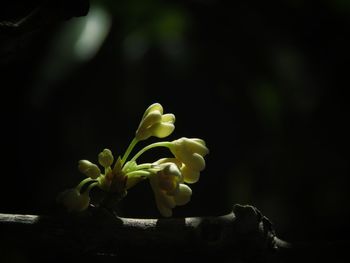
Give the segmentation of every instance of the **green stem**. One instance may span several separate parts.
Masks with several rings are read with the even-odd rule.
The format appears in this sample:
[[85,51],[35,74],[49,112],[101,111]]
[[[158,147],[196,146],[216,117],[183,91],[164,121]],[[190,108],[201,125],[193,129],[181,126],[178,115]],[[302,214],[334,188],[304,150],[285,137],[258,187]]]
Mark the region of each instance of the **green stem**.
[[152,173],[148,171],[144,171],[139,170],[135,171],[134,171],[126,174],[127,177],[136,177],[143,176],[148,177],[151,173],[152,175]]
[[89,193],[92,188],[99,184],[98,182],[93,182],[95,183],[90,184],[86,190],[86,191],[84,192]]
[[111,167],[106,167],[104,170],[104,174],[107,175],[108,173],[112,171]]
[[76,188],[80,193],[81,188],[87,183],[94,180],[95,179],[93,179],[89,177],[81,181],[77,187]]
[[150,163],[144,163],[136,166],[136,170],[148,169],[152,167],[154,165]]
[[127,159],[132,150],[138,142],[138,141],[135,137],[129,145],[123,156],[121,160],[121,166],[123,166],[123,165]]
[[157,142],[149,145],[140,150],[130,161],[133,162],[131,161],[136,161],[137,158],[145,152],[150,149],[157,147],[165,147],[169,148],[172,145],[171,142],[166,141],[164,142]]

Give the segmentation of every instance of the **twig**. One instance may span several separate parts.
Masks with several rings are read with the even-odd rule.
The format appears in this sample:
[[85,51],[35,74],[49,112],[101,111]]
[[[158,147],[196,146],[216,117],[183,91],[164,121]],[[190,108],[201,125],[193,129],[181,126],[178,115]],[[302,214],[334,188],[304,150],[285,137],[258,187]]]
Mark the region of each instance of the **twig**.
[[[19,51],[24,50],[22,49],[32,42],[34,38],[46,33],[52,32],[55,27],[65,21],[74,17],[78,17],[87,15],[89,8],[89,0],[46,0],[38,2],[38,4],[30,9],[20,5],[16,8],[7,8],[3,6],[4,4],[0,3],[0,10],[6,13],[6,18],[0,16],[0,66],[5,65],[22,55]],[[22,8],[26,10],[26,14],[23,14]],[[14,0],[12,4],[17,4]]]
[[[15,12],[18,10],[12,10],[13,14],[12,13],[13,18],[9,20],[1,20],[0,16],[0,33],[15,34],[22,34],[30,32],[54,23],[60,21],[69,19],[73,17],[80,16],[84,16],[88,13],[89,7],[89,0],[71,0],[69,1],[65,0],[55,1],[49,0],[45,0],[38,4],[37,6],[30,10],[28,10],[28,13],[18,18],[17,19],[18,14]],[[1,9],[1,3],[0,6]]]

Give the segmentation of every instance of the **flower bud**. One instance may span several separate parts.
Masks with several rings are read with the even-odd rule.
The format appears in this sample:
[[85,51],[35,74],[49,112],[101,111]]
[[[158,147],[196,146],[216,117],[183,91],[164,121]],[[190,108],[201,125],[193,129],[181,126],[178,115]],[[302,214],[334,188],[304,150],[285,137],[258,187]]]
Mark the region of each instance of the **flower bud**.
[[98,160],[102,167],[103,166],[105,168],[109,167],[113,164],[114,158],[112,154],[111,150],[107,149],[104,149],[98,156]]
[[150,133],[154,136],[160,138],[164,138],[168,136],[173,132],[175,128],[174,124],[170,123],[156,123],[158,124],[154,124],[151,128],[150,126]]
[[142,118],[143,119],[151,112],[155,111],[159,111],[162,115],[163,111],[163,108],[161,104],[159,103],[154,103],[152,104],[146,109]]
[[203,140],[195,138],[190,139],[185,137],[178,139],[173,141],[170,147],[170,151],[174,154],[174,156],[182,162],[191,169],[197,171],[202,171],[205,167],[205,163],[204,156],[209,153],[209,151],[205,144]]
[[80,160],[79,163],[78,167],[79,171],[86,175],[87,176],[93,179],[95,179],[100,176],[101,172],[99,168],[96,164],[94,164],[87,160]]
[[146,109],[135,135],[136,139],[140,141],[145,140],[152,136],[156,137],[161,138],[167,137],[169,135],[173,132],[175,128],[174,124],[175,120],[175,116],[172,114],[163,114],[163,107],[158,103],[154,103]]
[[89,206],[90,200],[88,193],[85,193],[81,194],[76,188],[72,188],[67,190],[63,192],[57,197],[57,201],[65,206],[69,212],[79,212],[84,210]]

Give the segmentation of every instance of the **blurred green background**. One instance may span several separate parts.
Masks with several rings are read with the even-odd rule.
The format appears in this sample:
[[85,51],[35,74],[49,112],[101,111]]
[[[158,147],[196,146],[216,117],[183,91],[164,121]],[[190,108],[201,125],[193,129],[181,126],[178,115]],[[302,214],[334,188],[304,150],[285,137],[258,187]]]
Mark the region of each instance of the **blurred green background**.
[[[202,172],[200,181],[192,186],[193,194],[191,203],[174,210],[174,217],[219,215],[228,213],[235,203],[254,205],[274,223],[279,236],[287,240],[326,239],[343,239],[349,231],[349,203],[348,107],[350,5],[348,1],[277,1],[153,0],[91,0],[89,13],[85,16],[72,18],[16,39],[9,52],[2,44],[1,55],[1,127],[2,175],[0,197],[0,213],[50,213],[55,205],[56,194],[77,184],[84,176],[77,171],[77,163],[81,158],[97,162],[97,153],[108,147],[116,154],[122,154],[131,140],[145,109],[153,102],[162,103],[166,113],[176,114],[176,128],[169,140],[185,136],[205,139],[210,152],[206,159],[208,167]],[[134,217],[159,217],[151,189],[146,181],[132,189],[121,205],[121,215]],[[143,157],[145,161],[153,161],[161,153],[151,151]]]

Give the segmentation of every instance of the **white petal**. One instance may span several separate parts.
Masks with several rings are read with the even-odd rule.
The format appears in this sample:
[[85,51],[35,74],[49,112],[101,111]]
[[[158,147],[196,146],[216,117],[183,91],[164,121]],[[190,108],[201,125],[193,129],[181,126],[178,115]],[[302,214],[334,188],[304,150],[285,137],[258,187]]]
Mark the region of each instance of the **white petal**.
[[188,149],[192,152],[198,153],[199,154],[203,156],[204,156],[209,153],[209,151],[207,147],[205,145],[204,141],[200,139],[194,138],[196,139],[188,139],[186,140]]
[[180,206],[183,205],[187,204],[190,200],[191,199],[192,191],[190,187],[184,184],[180,184],[179,186],[179,190],[178,194],[174,196],[175,201],[176,205]]
[[168,136],[174,131],[175,127],[173,124],[169,123],[157,123],[151,127],[153,136],[160,138],[163,138]]
[[162,115],[163,113],[163,108],[161,104],[157,103],[154,103],[148,107],[145,111],[143,116],[142,119],[146,117],[145,116],[151,112],[156,110],[160,112]]
[[183,176],[184,180],[184,182],[189,183],[195,183],[199,180],[200,176],[200,172],[199,171],[190,169],[188,166],[184,165],[181,168],[181,172]]
[[161,120],[162,122],[166,122],[173,123],[175,122],[175,115],[170,113],[168,114],[163,114]]
[[195,153],[191,155],[191,156],[184,159],[181,161],[189,168],[193,170],[200,171],[202,171],[205,167],[205,162],[204,158],[200,155],[196,153]]
[[142,120],[136,132],[136,138],[139,140],[144,140],[152,136],[153,126],[161,121],[161,113],[158,111],[153,111],[146,115],[147,116],[143,119]]
[[198,171],[202,171],[205,167],[205,161],[203,157],[199,154],[198,153],[194,153],[184,150],[185,151],[180,151],[183,149],[179,149],[175,147],[171,148],[170,149],[170,150],[179,161],[180,161],[190,168],[190,169]]
[[181,161],[177,160],[179,159],[173,158],[162,158],[153,163],[154,165],[158,165],[168,163],[173,163],[179,167],[181,167],[181,163],[182,165]]
[[146,129],[147,128],[156,123],[160,122],[161,120],[162,115],[161,114],[158,110],[151,112],[145,116],[146,117],[142,120],[140,124],[140,128]]
[[172,216],[172,208],[175,207],[175,202],[173,198],[165,195],[165,193],[161,192],[157,185],[157,178],[155,177],[150,177],[149,179],[151,186],[152,190],[153,190],[157,207],[159,211],[164,217],[168,217]]

